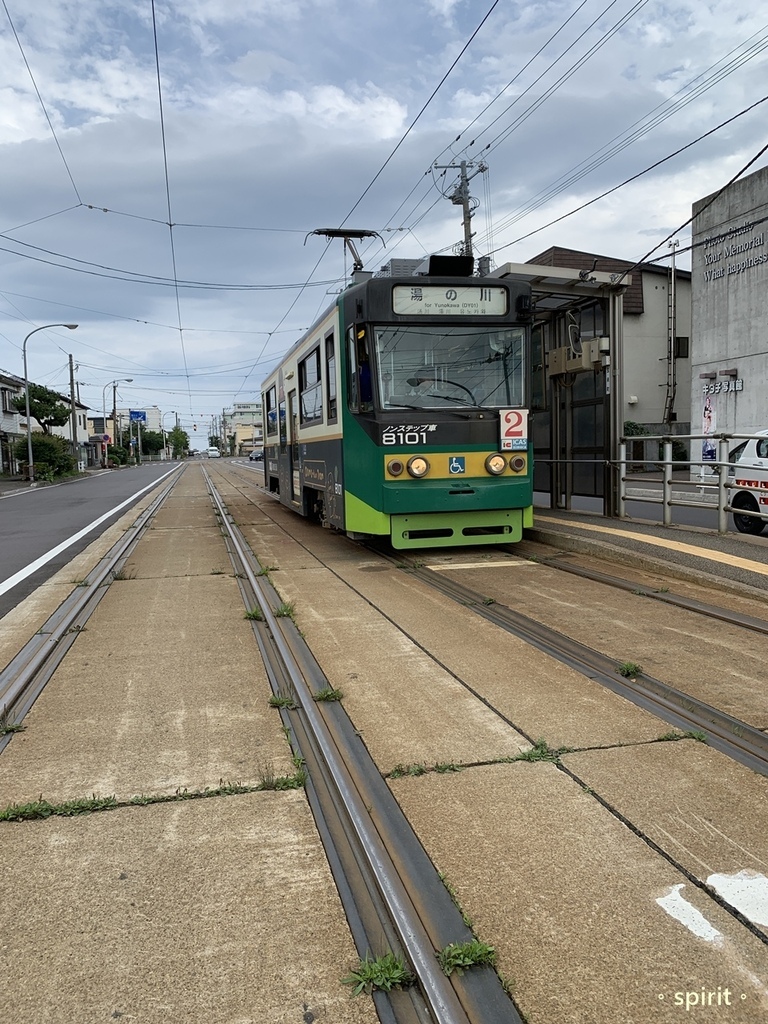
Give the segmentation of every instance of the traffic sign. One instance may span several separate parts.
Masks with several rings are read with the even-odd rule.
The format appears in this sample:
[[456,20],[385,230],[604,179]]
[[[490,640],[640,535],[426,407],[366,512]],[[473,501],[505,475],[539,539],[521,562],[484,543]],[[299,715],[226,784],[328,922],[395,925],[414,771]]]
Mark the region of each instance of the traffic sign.
[[147,419],[146,411],[140,410],[129,410],[129,418],[131,422],[137,422],[146,423]]

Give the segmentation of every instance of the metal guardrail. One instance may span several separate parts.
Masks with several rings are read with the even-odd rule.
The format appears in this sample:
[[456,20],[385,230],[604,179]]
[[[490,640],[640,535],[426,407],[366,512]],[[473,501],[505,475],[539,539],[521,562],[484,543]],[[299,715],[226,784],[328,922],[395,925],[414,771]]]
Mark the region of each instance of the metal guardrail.
[[[687,483],[697,485],[712,495],[711,503],[717,507],[717,533],[728,533],[728,514],[737,511],[739,515],[762,518],[761,514],[742,509],[734,510],[729,501],[729,492],[737,486],[729,477],[734,474],[737,463],[730,462],[730,450],[734,442],[760,438],[766,435],[754,434],[719,433],[710,435],[701,434],[681,435],[640,435],[636,437],[620,439],[618,464],[619,478],[618,510],[620,518],[627,518],[626,500],[662,504],[663,525],[672,526],[672,511],[675,506],[696,508],[711,501],[702,501],[701,491],[696,497],[674,490],[673,471],[687,466],[692,477]],[[628,494],[628,483],[637,483],[637,474],[628,475],[630,466],[646,466],[651,460],[663,472],[659,496]],[[716,444],[716,459],[687,460],[673,460],[673,443],[686,441],[707,441]],[[663,456],[657,460],[627,458],[628,444],[632,440],[659,444]],[[699,469],[698,478],[692,476],[695,466]]]

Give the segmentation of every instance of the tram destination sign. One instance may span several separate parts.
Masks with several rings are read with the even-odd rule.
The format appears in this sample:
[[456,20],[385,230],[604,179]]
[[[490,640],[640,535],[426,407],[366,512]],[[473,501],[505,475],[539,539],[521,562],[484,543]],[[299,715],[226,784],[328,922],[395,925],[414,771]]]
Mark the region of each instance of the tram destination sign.
[[448,287],[439,285],[414,285],[394,285],[393,290],[393,310],[395,314],[411,316],[417,315],[434,316],[446,315],[455,316],[503,316],[507,313],[508,293],[506,289],[501,287],[487,286]]

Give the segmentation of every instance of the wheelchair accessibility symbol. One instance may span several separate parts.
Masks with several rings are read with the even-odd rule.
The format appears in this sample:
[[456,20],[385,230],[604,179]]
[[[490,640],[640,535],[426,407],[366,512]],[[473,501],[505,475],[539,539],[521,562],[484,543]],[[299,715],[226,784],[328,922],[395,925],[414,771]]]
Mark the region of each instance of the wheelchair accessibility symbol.
[[465,457],[450,457],[449,462],[449,474],[455,475],[465,474]]

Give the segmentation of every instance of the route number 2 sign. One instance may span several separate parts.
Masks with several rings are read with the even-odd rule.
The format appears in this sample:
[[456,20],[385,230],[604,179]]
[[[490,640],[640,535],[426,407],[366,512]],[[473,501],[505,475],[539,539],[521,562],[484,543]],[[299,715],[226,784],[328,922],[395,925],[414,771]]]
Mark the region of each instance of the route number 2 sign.
[[505,451],[527,451],[528,445],[528,409],[508,409],[500,411],[500,450]]

